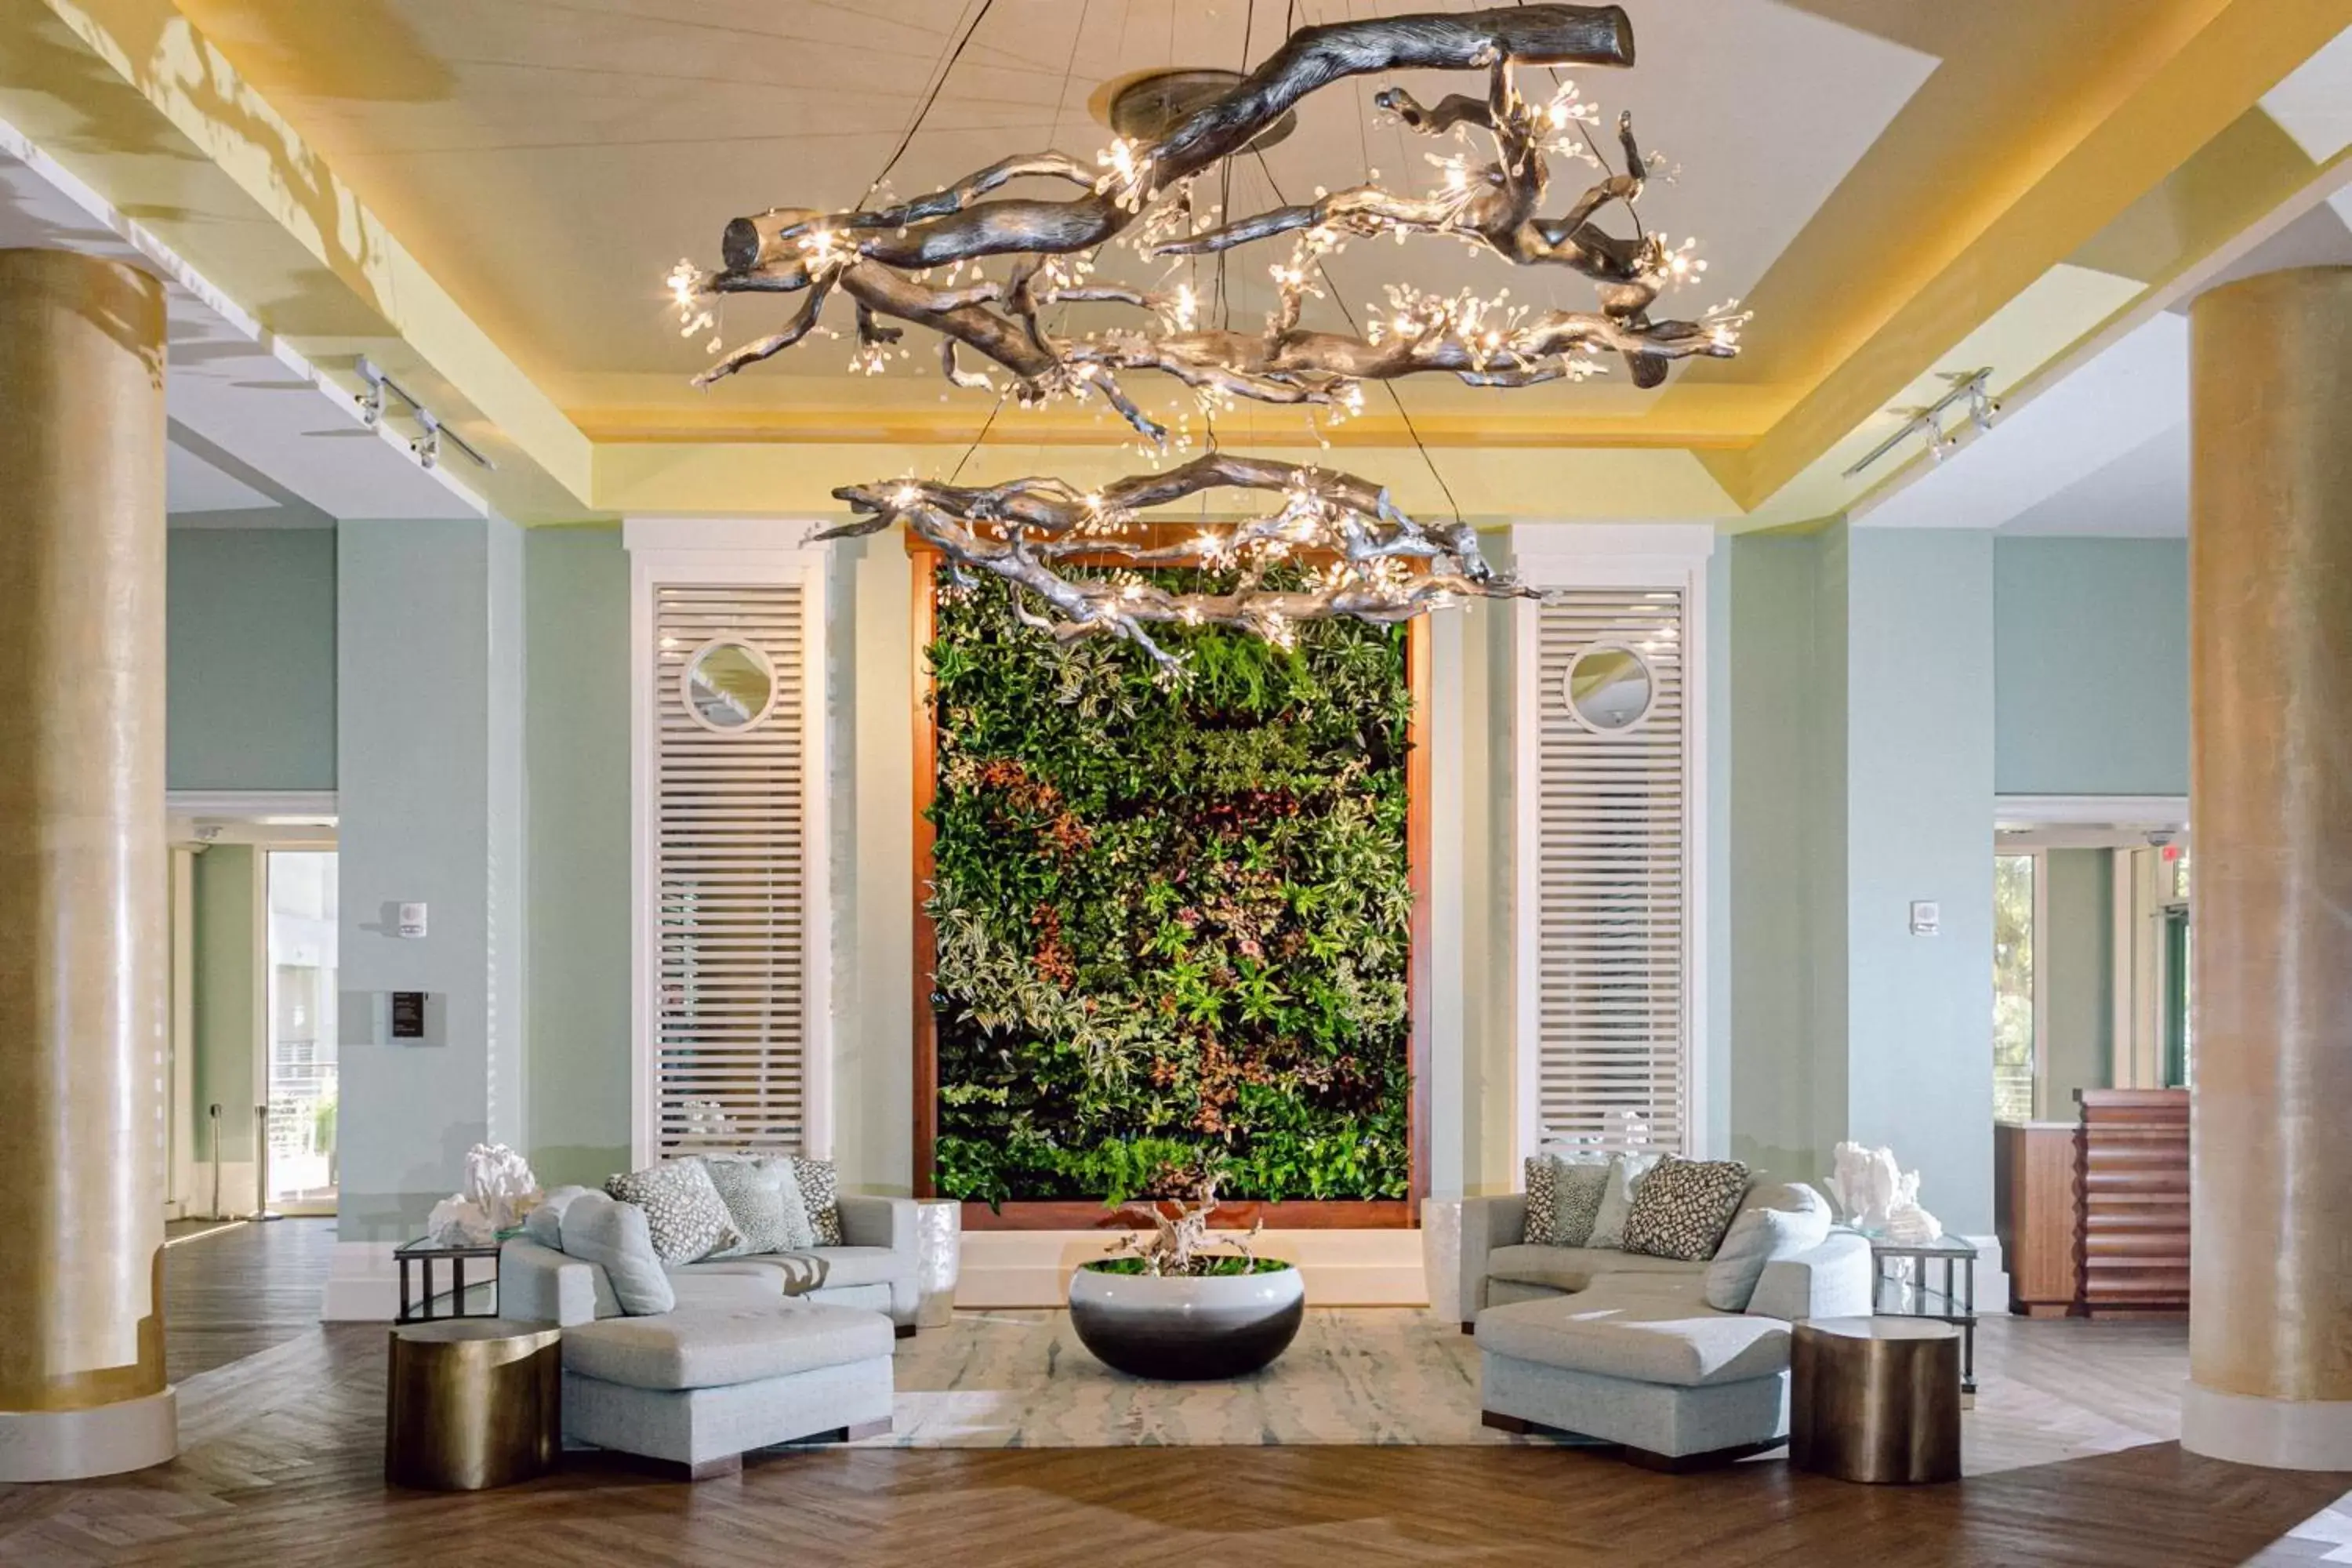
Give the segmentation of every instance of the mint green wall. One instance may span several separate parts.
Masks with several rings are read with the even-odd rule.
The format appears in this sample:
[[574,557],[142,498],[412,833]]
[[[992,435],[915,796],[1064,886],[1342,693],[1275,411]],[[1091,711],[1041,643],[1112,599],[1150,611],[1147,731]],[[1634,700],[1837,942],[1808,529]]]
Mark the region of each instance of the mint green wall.
[[2187,541],[2153,539],[2017,538],[1998,540],[1994,552],[1997,724],[1996,786],[2002,795],[2186,795],[2189,787]]
[[169,788],[186,790],[331,790],[336,785],[336,534],[332,529],[215,529],[180,527],[169,530],[167,595],[167,778]]
[[528,1155],[543,1184],[596,1184],[630,1163],[629,566],[618,530],[539,529],[524,538],[528,684],[526,762],[530,845],[528,887],[530,997]]
[[[1706,972],[1698,978],[1706,1003],[1704,1035],[1700,1040],[1704,1081],[1714,1089],[1705,1106],[1700,1151],[1717,1157],[1731,1152],[1731,791],[1726,779],[1702,767],[1693,772],[1706,783],[1705,886],[1716,891],[1706,907]],[[1732,556],[1719,541],[1706,571],[1706,615],[1702,645],[1706,658],[1705,735],[1714,737],[1728,733],[1731,710],[1731,652]],[[1712,752],[1728,766],[1728,746],[1716,745]]]
[[2072,1121],[2076,1089],[2107,1087],[2112,1074],[2113,1007],[2113,852],[2105,849],[2051,849],[2043,857],[2042,925],[2036,931],[2035,975],[2045,1033],[2038,1043],[2044,1096],[2037,1115],[2047,1120]]
[[209,1162],[213,1153],[206,1107],[221,1104],[220,1156],[231,1165],[254,1159],[253,1119],[263,1026],[257,987],[260,924],[257,850],[250,846],[214,845],[194,857],[192,906],[194,1072],[195,1152],[200,1169],[195,1191],[209,1202]]
[[1712,786],[1726,826],[1724,854],[1728,874],[1715,902],[1726,911],[1725,981],[1712,1009],[1727,1031],[1729,1152],[1754,1169],[1794,1180],[1813,1175],[1836,1128],[1825,1119],[1830,1105],[1843,1101],[1842,1084],[1816,1085],[1817,1074],[1835,1074],[1840,1054],[1815,1047],[1836,1018],[1815,1022],[1814,994],[1828,944],[1814,938],[1824,919],[1815,907],[1837,890],[1843,845],[1828,811],[1837,794],[1826,728],[1834,717],[1833,685],[1814,635],[1827,542],[1814,537],[1727,539],[1723,545],[1726,721],[1714,729]]
[[[341,865],[341,1237],[374,1242],[413,1236],[433,1203],[459,1186],[466,1151],[480,1141],[522,1142],[528,1114],[522,1047],[528,1026],[522,897],[527,879],[521,777],[525,679],[520,540],[512,524],[497,520],[343,522],[338,531]],[[385,1026],[390,991],[426,992],[426,1038],[394,1043]],[[391,923],[404,900],[429,904],[428,936],[399,939]]]
[[[1957,1232],[1990,1230],[1990,849],[1993,750],[1992,543],[1990,534],[1850,529],[1841,523],[1810,535],[1728,541],[1728,721],[1711,747],[1728,820],[1730,1152],[1755,1167],[1789,1179],[1822,1175],[1839,1140],[1885,1143],[1923,1176],[1923,1202]],[[1912,937],[1907,914],[1915,899],[1941,904],[1941,935]]]
[[[1847,531],[1846,909],[1848,1135],[1868,1145],[1889,1144],[1905,1168],[1921,1172],[1921,1202],[1955,1233],[1981,1236],[1992,1230],[1991,953],[1995,696],[1993,539],[1987,532],[1862,529]],[[1921,899],[1940,904],[1940,934],[1912,935],[1907,905]]]

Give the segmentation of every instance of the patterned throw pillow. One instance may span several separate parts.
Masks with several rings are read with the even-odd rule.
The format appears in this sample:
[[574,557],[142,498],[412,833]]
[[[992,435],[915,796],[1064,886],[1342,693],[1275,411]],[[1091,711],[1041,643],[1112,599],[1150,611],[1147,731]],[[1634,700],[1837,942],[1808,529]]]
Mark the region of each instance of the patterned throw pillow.
[[672,1266],[693,1262],[738,1244],[741,1238],[707,1169],[697,1160],[679,1160],[606,1180],[605,1191],[614,1198],[643,1208],[655,1250],[663,1264]]
[[1552,1155],[1554,1205],[1549,1244],[1561,1247],[1582,1247],[1589,1244],[1612,1173],[1612,1163],[1605,1159],[1570,1159]]
[[805,1211],[814,1235],[814,1246],[835,1247],[845,1245],[838,1207],[838,1176],[832,1162],[794,1157],[792,1162]]
[[752,1256],[790,1252],[809,1246],[813,1237],[788,1162],[708,1157],[700,1161],[724,1205],[730,1219],[742,1239],[724,1256]]
[[1554,1229],[1556,1206],[1552,1159],[1547,1154],[1535,1154],[1524,1159],[1524,1182],[1527,1198],[1522,1241],[1527,1245],[1549,1245]]
[[1622,1247],[1626,1252],[1687,1261],[1705,1261],[1714,1257],[1746,1193],[1748,1168],[1741,1162],[1697,1162],[1669,1157],[1650,1173],[1636,1194],[1625,1225]]

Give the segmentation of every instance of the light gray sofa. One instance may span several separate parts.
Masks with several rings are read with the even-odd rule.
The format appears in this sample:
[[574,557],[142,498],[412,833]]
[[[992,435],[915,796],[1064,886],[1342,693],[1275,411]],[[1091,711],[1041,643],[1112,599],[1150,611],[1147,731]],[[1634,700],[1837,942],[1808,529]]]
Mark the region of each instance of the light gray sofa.
[[502,1244],[499,1272],[500,1312],[506,1316],[551,1321],[563,1326],[562,1432],[567,1444],[614,1450],[666,1463],[695,1479],[739,1469],[743,1452],[814,1437],[856,1438],[887,1430],[891,1421],[893,1340],[915,1331],[915,1205],[911,1200],[846,1195],[839,1200],[845,1246],[671,1267],[666,1270],[676,1303],[670,1311],[627,1317],[604,1267],[520,1237]]
[[[911,1199],[845,1194],[837,1200],[845,1245],[671,1266],[665,1268],[681,1306],[695,1299],[698,1281],[738,1278],[754,1282],[750,1299],[772,1300],[789,1298],[818,1304],[862,1308],[888,1316],[901,1338],[914,1335],[919,1300],[917,1249],[918,1205]],[[622,1309],[603,1269],[593,1265],[562,1277],[556,1287],[571,1292],[546,1312],[509,1310],[508,1262],[516,1256],[509,1242],[500,1265],[501,1310],[509,1315],[537,1317],[565,1323],[621,1315]],[[729,1300],[745,1300],[743,1293],[720,1287],[719,1297]]]
[[1791,1325],[1806,1318],[1867,1315],[1872,1306],[1872,1264],[1866,1237],[1834,1229],[1818,1248],[1767,1261],[1745,1311],[1719,1311],[1705,1300],[1707,1263],[1654,1258],[1604,1249],[1524,1246],[1524,1195],[1466,1199],[1464,1205],[1462,1300],[1481,1352],[1482,1405],[1487,1426],[1511,1431],[1552,1430],[1619,1443],[1635,1462],[1676,1469],[1755,1453],[1786,1439]]

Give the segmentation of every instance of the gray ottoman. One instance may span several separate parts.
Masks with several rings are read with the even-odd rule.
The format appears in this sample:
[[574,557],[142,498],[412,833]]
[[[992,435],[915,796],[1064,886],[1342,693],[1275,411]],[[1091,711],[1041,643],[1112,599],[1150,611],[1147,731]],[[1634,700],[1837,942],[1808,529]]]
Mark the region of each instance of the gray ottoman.
[[892,1405],[894,1329],[889,1316],[850,1307],[783,1301],[734,1306],[685,1306],[657,1317],[608,1318],[563,1331],[563,1428],[567,1441],[664,1461],[696,1479],[739,1470],[743,1452],[821,1436],[853,1439],[889,1430]]
[[1679,1469],[1738,1458],[1776,1444],[1786,1435],[1790,1325],[1769,1316],[1719,1312],[1706,1307],[1692,1281],[1643,1281],[1639,1276],[1614,1278],[1576,1295],[1491,1307],[1478,1314],[1475,1331],[1482,1361],[1482,1403],[1486,1425],[1509,1431],[1548,1430],[1575,1434],[1622,1446],[1626,1458],[1654,1468]]

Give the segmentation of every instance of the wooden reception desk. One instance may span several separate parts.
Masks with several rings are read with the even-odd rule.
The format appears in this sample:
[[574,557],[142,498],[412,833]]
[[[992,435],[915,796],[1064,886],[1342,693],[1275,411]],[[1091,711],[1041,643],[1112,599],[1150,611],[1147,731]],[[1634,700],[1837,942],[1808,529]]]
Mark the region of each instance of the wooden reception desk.
[[1996,1123],[1995,1166],[1996,1226],[2011,1285],[2011,1311],[2031,1316],[2178,1314],[2187,1311],[2189,1292],[2189,1094],[2184,1090],[2079,1090],[2075,1122]]

